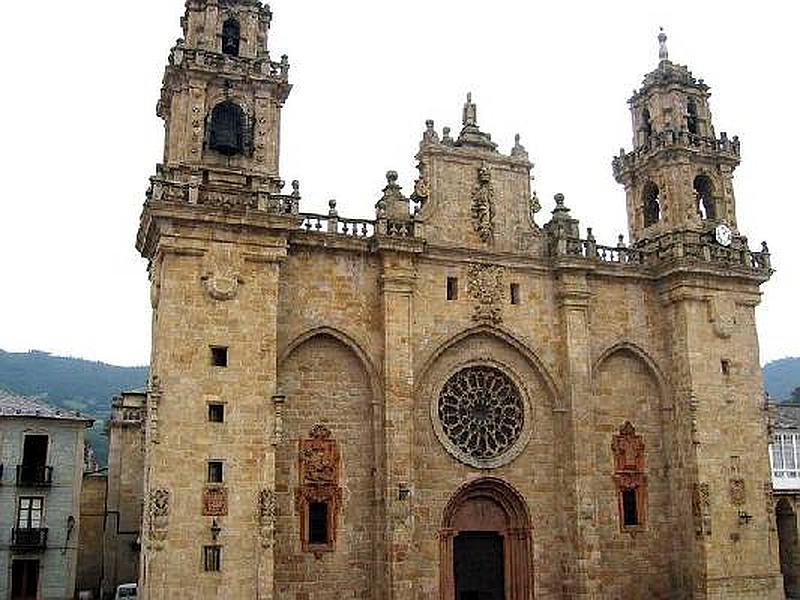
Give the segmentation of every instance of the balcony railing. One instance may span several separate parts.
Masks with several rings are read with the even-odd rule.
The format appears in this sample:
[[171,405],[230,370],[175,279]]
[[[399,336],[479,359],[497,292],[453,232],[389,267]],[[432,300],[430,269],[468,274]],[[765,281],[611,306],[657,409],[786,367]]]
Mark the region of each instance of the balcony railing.
[[53,467],[40,465],[17,465],[16,469],[17,485],[25,487],[49,487],[52,483],[52,477]]
[[12,549],[28,551],[44,550],[47,544],[48,528],[13,528],[11,545]]

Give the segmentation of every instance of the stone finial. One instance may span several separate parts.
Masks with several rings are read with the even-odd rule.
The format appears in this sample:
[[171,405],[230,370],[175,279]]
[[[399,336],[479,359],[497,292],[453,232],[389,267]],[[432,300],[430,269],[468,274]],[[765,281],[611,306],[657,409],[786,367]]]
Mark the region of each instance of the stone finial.
[[528,160],[528,155],[527,151],[524,146],[520,143],[521,137],[518,132],[515,136],[515,143],[513,149],[512,147],[511,156],[514,158],[524,159]]
[[383,190],[383,194],[376,206],[378,218],[401,219],[408,219],[410,215],[409,210],[409,199],[404,196],[402,192],[401,187],[398,183],[398,172],[391,170],[386,173],[387,184]]
[[429,119],[430,120],[426,120],[426,129],[424,133],[423,132],[422,144],[439,144],[439,137],[437,133],[434,128],[435,125],[433,120]]
[[451,135],[451,127],[443,127],[443,135],[442,142],[446,145],[452,146],[454,144],[454,140]]
[[668,51],[666,43],[667,39],[667,36],[664,32],[663,27],[660,27],[660,32],[658,36],[659,46],[659,61],[661,62],[669,60],[668,55]]
[[464,127],[471,126],[477,127],[477,107],[472,101],[472,93],[469,91],[463,110],[463,114],[462,123]]

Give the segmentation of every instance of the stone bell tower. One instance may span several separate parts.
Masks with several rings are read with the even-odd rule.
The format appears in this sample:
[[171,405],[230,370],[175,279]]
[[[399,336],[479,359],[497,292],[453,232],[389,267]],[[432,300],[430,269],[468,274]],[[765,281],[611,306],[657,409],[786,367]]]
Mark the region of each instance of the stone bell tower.
[[[188,0],[182,21],[183,38],[178,40],[171,53],[165,73],[158,113],[165,123],[164,165],[158,169],[164,181],[186,183],[180,191],[189,193],[188,201],[198,204],[235,204],[256,205],[265,201],[265,194],[279,191],[279,137],[281,109],[291,89],[288,79],[288,59],[284,54],[279,62],[272,61],[267,46],[272,12],[257,0]],[[165,193],[175,193],[174,189],[164,186]],[[162,188],[156,185],[153,192],[159,194]]]
[[266,45],[272,15],[268,7],[257,0],[188,0],[181,23],[183,34],[170,53],[157,113],[165,122],[164,159],[151,179],[137,237],[137,249],[148,259],[153,313],[151,371],[147,402],[145,468],[145,507],[142,532],[140,598],[178,598],[191,589],[204,598],[270,598],[273,590],[274,448],[266,432],[275,430],[271,398],[276,394],[276,320],[279,265],[286,255],[285,229],[297,226],[298,185],[290,195],[282,195],[278,159],[281,109],[290,91],[288,57],[273,61]]
[[626,155],[623,150],[614,163],[614,176],[626,189],[630,241],[636,243],[674,231],[711,232],[721,224],[736,232],[736,214],[731,175],[739,162],[739,139],[735,136],[730,140],[725,132],[716,137],[709,105],[709,88],[702,79],[696,79],[688,69],[669,60],[666,44],[666,36],[662,30],[659,36],[659,66],[645,77],[641,89],[635,92],[629,101],[633,127],[633,152]]
[[692,598],[782,598],[767,451],[753,452],[754,447],[766,449],[768,442],[755,313],[760,297],[759,286],[771,276],[770,256],[764,243],[760,254],[751,252],[737,225],[731,174],[739,162],[739,138],[715,134],[709,107],[709,87],[686,68],[669,61],[664,31],[661,32],[658,68],[646,75],[642,86],[629,101],[634,129],[633,152],[622,152],[612,161],[615,178],[625,186],[631,248],[654,281],[660,304],[659,326],[663,326],[664,346],[670,356],[670,379],[674,394],[667,418],[669,436],[668,449],[676,540],[689,551],[681,553],[677,566],[678,578],[693,591]]

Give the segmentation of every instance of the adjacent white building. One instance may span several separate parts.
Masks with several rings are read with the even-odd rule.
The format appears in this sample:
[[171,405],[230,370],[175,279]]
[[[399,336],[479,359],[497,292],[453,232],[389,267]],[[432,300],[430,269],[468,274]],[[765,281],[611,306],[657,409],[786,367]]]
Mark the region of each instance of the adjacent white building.
[[798,512],[800,508],[800,405],[794,404],[771,404],[773,433],[769,451],[772,471],[772,486],[775,499],[775,512],[780,554],[781,571],[783,575],[785,592],[788,599],[800,598],[800,536],[798,536]]
[[84,436],[86,428],[91,427],[93,420],[80,414],[51,406],[37,399],[19,396],[0,390],[0,600],[62,600],[74,597],[79,527],[79,503],[84,461]]

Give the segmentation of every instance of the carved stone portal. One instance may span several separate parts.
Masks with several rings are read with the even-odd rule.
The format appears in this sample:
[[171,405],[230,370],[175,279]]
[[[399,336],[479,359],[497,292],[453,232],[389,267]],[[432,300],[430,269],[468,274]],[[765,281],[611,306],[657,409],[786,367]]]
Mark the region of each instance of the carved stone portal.
[[[340,458],[337,444],[328,428],[322,425],[315,425],[310,432],[310,437],[300,441],[299,464],[299,486],[296,491],[296,507],[301,519],[301,546],[303,551],[313,552],[318,559],[323,552],[331,552],[335,546],[338,517],[338,510],[341,503],[341,489],[339,485]],[[312,505],[324,505],[327,522],[325,527],[327,540],[323,543],[311,541],[311,533],[310,510]]]

